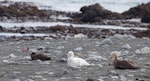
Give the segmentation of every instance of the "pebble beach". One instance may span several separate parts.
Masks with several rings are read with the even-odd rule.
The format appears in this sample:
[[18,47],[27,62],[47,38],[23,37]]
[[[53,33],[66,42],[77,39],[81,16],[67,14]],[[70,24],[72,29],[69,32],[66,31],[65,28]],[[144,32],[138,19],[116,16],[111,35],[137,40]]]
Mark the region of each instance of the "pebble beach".
[[[0,47],[1,52],[0,63],[1,67],[0,68],[1,73],[0,74],[0,80],[3,81],[86,81],[89,79],[93,79],[93,81],[149,81],[150,79],[149,74],[150,70],[149,65],[150,67],[149,61],[150,56],[149,54],[150,52],[148,47],[150,46],[150,39],[146,38],[136,38],[132,36],[126,35],[117,35],[104,39],[88,39],[74,38],[62,39],[54,40],[56,39],[39,40],[23,41],[15,42],[17,41],[5,42],[1,42]],[[109,65],[111,61],[109,57],[112,51],[120,51],[121,53],[121,57],[124,59],[128,59],[132,60],[140,65],[140,69],[134,70],[122,70],[114,69],[113,66]],[[70,50],[74,51],[75,55],[81,58],[86,59],[89,63],[94,65],[75,69],[71,68],[67,66],[66,59],[65,57]],[[51,60],[47,61],[35,60],[31,60],[30,56],[31,52],[30,50],[35,50],[39,48],[42,48],[42,50],[37,51],[51,57]],[[29,47],[31,49],[27,52],[23,52],[22,49]],[[136,52],[138,50],[141,52]]]

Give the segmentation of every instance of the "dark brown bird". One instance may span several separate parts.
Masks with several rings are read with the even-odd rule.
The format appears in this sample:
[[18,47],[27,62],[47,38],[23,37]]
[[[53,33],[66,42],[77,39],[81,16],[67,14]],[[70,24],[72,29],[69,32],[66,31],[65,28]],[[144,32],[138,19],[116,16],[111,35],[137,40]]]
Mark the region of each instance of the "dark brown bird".
[[41,54],[37,54],[34,52],[32,52],[31,55],[31,59],[34,60],[38,60],[38,59],[43,61],[47,60],[51,60],[51,57],[49,57],[45,55]]
[[112,63],[115,69],[136,69],[140,68],[137,64],[130,60],[122,60],[118,59],[117,54],[119,54],[119,52],[112,52],[111,56],[112,60]]

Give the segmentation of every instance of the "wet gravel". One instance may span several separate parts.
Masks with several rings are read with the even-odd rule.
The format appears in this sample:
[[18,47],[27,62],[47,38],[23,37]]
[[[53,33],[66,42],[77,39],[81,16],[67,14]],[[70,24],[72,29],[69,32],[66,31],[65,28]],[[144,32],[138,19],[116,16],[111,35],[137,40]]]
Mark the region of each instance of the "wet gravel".
[[[117,37],[113,36],[105,39],[111,39],[108,41],[109,40],[99,39],[77,39],[73,38],[61,39],[33,40],[29,41],[10,41],[0,42],[0,52],[1,50],[0,57],[0,81],[87,81],[87,79],[94,79],[94,81],[150,81],[150,57],[149,52],[141,54],[137,54],[136,55],[135,50],[140,49],[146,47],[150,47],[150,39],[146,38],[136,38],[129,36],[121,36],[123,37],[115,36]],[[111,66],[109,65],[110,61],[109,57],[111,51],[121,51],[122,53],[121,57],[123,58],[127,58],[131,60],[136,61],[141,67],[140,69],[134,70],[121,70],[115,69]],[[72,68],[68,67],[65,59],[67,58],[65,56],[71,49],[76,55],[77,56],[87,60],[90,64],[94,64],[92,66],[84,67],[77,69]],[[51,61],[31,60],[30,56],[31,52],[37,49],[39,48],[43,48],[37,51],[51,57]],[[27,52],[23,52],[22,50],[28,47],[29,47],[31,49]],[[106,59],[97,58],[100,56]],[[90,58],[92,57],[90,56],[95,55],[95,57]],[[63,57],[63,62],[62,60]]]

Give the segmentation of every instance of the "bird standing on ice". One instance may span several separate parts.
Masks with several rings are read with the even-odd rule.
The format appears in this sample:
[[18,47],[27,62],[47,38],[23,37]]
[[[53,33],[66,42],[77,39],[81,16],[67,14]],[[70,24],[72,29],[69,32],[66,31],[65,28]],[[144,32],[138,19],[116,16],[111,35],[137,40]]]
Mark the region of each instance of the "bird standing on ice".
[[114,52],[112,52],[111,55],[112,63],[115,69],[136,69],[140,68],[137,64],[130,60],[122,60],[118,59],[117,55],[121,54],[120,53],[116,51]]
[[68,66],[71,67],[76,68],[80,68],[82,66],[86,66],[90,65],[87,61],[81,58],[75,57],[73,51],[69,51],[67,57],[68,57],[67,62]]

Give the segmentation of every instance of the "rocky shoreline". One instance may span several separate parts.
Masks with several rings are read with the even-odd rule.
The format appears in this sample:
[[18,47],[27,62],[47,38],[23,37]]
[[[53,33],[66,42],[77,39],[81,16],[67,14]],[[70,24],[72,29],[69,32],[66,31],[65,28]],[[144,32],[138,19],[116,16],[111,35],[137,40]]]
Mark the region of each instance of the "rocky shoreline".
[[[132,15],[138,12],[136,10],[140,9],[144,11],[142,11],[137,14],[148,14],[149,8],[150,3],[140,5],[132,8],[128,11],[121,13],[112,12],[103,8],[100,4],[95,4],[87,6],[82,7],[80,12],[75,13],[50,10],[41,10],[32,4],[34,3],[11,2],[8,1],[4,2],[0,2],[0,22],[11,22],[15,23],[26,22],[60,22],[71,23],[69,26],[63,25],[50,26],[46,27],[42,26],[34,27],[29,27],[23,26],[17,27],[15,26],[10,28],[4,25],[0,27],[0,33],[11,33],[25,35],[23,36],[0,36],[0,49],[1,53],[0,62],[0,81],[150,81],[150,54],[150,31],[149,22],[145,21],[150,19],[145,19],[145,15]],[[121,57],[124,59],[130,59],[136,62],[140,65],[140,69],[134,70],[121,70],[115,69],[110,65],[110,53],[113,51],[117,51],[121,52]],[[75,52],[76,56],[80,57],[87,60],[92,66],[76,69],[68,67],[66,61],[67,60],[66,55],[70,50]],[[126,30],[120,29],[108,29],[96,28],[76,27],[71,24],[81,24],[104,25],[110,25],[128,27],[134,28],[136,27],[147,28],[147,30],[142,30],[130,29]],[[30,55],[33,51],[49,56],[51,60],[46,61],[36,60],[32,60]],[[131,18],[137,18],[141,21],[133,21],[127,20]],[[38,33],[47,34],[42,36],[37,36],[31,35],[34,34],[40,34]],[[25,34],[30,34],[30,36]]]
[[[126,11],[122,13],[112,12],[108,10],[107,10],[101,6],[101,5],[97,3],[92,5],[87,6],[83,6],[80,10],[79,12],[66,12],[51,10],[41,10],[36,7],[33,3],[21,2],[13,2],[9,1],[5,3],[4,2],[0,2],[1,6],[0,7],[0,14],[1,12],[0,19],[1,21],[12,20],[16,21],[17,22],[34,21],[41,21],[58,22],[60,21],[65,22],[82,23],[90,23],[110,25],[111,23],[110,24],[105,22],[105,20],[115,20],[130,19],[137,18],[142,19],[144,17],[144,14],[149,14],[149,7],[150,3],[138,5],[137,7],[132,7],[134,8],[129,9],[129,11]],[[58,17],[59,16],[69,17],[72,19],[61,20],[52,18],[54,17]],[[130,22],[126,22],[120,21],[120,23],[127,23],[131,24]],[[137,8],[141,9],[140,12],[136,10]],[[134,17],[134,13],[136,13],[139,15],[135,15]],[[148,23],[150,21],[147,21],[144,23]],[[150,20],[148,19],[143,19],[146,20]],[[7,4],[8,6],[5,5]],[[147,18],[149,18],[148,16]],[[142,21],[144,20],[140,20]],[[113,21],[109,21],[111,22]],[[117,23],[116,24],[117,26]]]
[[[63,12],[51,10],[41,10],[32,4],[34,3],[16,2],[11,2],[7,1],[9,2],[0,2],[0,4],[3,4],[0,7],[0,14],[1,12],[0,18],[1,22],[26,22],[28,21],[33,22],[37,21],[48,22],[63,22],[68,23],[82,24],[89,23],[95,25],[110,25],[128,27],[139,27],[148,28],[149,23],[145,23],[138,21],[132,21],[126,20],[128,15],[129,16],[128,20],[130,18],[139,18],[139,19],[144,16],[141,16],[140,14],[143,14],[150,13],[145,11],[149,5],[149,3],[140,5],[138,6],[137,7],[140,8],[142,7],[143,13],[140,13],[137,17],[131,16],[130,15],[133,13],[128,14],[133,11],[132,10],[136,9],[136,7],[130,9],[131,10],[122,13],[122,14],[114,12],[112,12],[103,8],[100,4],[95,4],[87,6],[85,6],[80,9],[81,13],[77,12],[78,13]],[[104,38],[117,34],[129,34],[134,35],[137,37],[150,37],[139,33],[141,35],[137,36],[138,31],[139,32],[143,32],[139,30],[115,30],[111,29],[91,28],[93,27],[89,28],[79,27],[81,28],[74,27],[70,24],[70,26],[56,25],[57,26],[45,27],[35,27],[37,28],[31,27],[27,27],[29,28],[23,27],[17,27],[9,28],[0,26],[0,32],[5,33],[9,32],[10,33],[19,33],[23,34],[30,33],[44,33],[49,34],[53,33],[56,35],[54,36],[50,36],[58,39],[66,36],[73,36],[76,34],[80,33],[84,34],[90,38]],[[24,37],[16,37],[14,36],[9,38],[10,39],[14,39],[19,38],[16,40],[27,39],[34,39],[38,38],[43,39],[46,37],[36,37],[32,36],[28,38]],[[5,37],[1,37],[1,41],[4,40]],[[4,6],[7,4],[9,4],[8,6]],[[137,12],[133,12],[134,13],[136,13]],[[150,30],[145,31],[146,32]],[[60,16],[61,18],[58,17]]]

